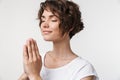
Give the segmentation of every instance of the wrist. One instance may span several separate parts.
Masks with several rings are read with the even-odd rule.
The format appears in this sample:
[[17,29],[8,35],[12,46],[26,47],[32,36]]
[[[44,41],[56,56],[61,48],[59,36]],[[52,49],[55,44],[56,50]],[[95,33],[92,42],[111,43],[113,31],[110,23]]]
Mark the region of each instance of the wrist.
[[32,80],[42,80],[40,76],[41,75],[33,75],[35,76],[30,76],[29,79]]

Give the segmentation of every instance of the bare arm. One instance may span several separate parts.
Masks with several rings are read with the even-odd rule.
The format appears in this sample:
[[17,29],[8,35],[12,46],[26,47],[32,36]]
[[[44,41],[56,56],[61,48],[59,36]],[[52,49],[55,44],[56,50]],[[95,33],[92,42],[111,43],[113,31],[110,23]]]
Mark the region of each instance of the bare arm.
[[29,80],[28,76],[24,73],[19,77],[19,79],[17,80]]
[[80,80],[95,80],[95,76],[90,76],[86,77]]
[[42,80],[40,76],[36,77],[38,76],[35,76],[31,79],[29,79],[27,75],[24,73],[19,77],[19,79],[17,80]]

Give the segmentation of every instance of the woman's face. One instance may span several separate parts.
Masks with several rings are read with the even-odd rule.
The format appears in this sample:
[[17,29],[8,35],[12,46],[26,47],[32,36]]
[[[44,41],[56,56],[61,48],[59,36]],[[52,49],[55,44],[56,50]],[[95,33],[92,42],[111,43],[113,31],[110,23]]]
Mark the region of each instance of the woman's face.
[[44,40],[49,41],[58,41],[62,39],[61,29],[60,31],[59,27],[60,21],[58,17],[57,17],[49,10],[44,10],[44,11],[41,18],[41,29],[42,35],[44,39]]

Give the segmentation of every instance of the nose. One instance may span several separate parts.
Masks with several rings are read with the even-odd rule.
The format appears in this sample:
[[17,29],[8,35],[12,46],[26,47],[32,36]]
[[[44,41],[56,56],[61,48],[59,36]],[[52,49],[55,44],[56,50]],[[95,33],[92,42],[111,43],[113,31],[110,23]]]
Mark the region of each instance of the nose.
[[41,27],[46,28],[50,27],[49,26],[49,25],[48,21],[46,21],[42,23],[41,26]]

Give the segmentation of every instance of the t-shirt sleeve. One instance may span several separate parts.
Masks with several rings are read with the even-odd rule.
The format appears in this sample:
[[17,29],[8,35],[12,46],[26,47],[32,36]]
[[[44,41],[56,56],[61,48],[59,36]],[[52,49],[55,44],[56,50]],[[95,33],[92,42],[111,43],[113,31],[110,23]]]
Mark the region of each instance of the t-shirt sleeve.
[[94,76],[96,78],[93,80],[99,80],[96,72],[93,66],[91,65],[93,64],[88,63],[90,64],[87,64],[78,70],[78,71],[76,75],[76,79],[74,80],[79,80],[86,77],[90,76]]

